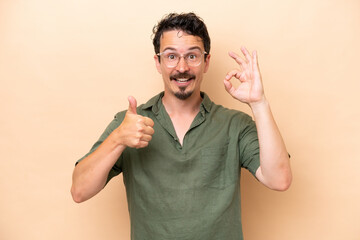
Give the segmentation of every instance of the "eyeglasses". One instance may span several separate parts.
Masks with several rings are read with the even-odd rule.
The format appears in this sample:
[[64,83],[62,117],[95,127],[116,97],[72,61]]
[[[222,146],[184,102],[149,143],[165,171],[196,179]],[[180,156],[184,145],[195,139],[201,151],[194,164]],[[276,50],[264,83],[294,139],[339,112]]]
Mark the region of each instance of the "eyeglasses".
[[186,62],[188,66],[194,67],[199,66],[202,60],[202,56],[207,54],[207,52],[202,52],[199,50],[194,50],[185,54],[180,54],[174,51],[168,50],[164,50],[166,51],[157,54],[155,55],[159,56],[166,66],[170,68],[173,68],[177,66],[181,58],[183,57]]

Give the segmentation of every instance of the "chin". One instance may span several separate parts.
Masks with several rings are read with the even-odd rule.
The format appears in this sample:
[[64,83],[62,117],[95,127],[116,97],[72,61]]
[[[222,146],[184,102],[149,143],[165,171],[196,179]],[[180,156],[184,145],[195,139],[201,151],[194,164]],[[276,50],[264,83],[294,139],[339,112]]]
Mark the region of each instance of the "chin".
[[193,93],[193,91],[185,92],[187,91],[177,91],[179,92],[175,92],[174,94],[177,98],[181,100],[185,100],[189,98]]

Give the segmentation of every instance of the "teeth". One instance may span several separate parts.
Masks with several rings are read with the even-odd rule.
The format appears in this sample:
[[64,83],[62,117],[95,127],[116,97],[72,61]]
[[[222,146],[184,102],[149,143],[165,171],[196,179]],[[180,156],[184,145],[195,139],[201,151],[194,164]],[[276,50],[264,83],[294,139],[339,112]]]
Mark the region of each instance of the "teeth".
[[189,80],[187,79],[178,79],[175,81],[182,82],[187,82]]

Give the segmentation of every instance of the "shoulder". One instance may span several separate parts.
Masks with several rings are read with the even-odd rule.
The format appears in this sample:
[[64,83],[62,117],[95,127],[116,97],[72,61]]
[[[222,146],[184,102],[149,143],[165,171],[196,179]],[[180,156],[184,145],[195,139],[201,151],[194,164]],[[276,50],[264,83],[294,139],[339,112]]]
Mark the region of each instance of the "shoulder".
[[118,121],[122,122],[125,117],[126,111],[126,110],[119,112],[115,114],[113,121]]
[[110,123],[107,128],[107,131],[111,132],[115,129],[121,124],[125,117],[126,111],[126,110],[119,112],[115,114],[113,119]]
[[210,118],[219,121],[224,122],[233,122],[235,121],[236,123],[243,122],[250,122],[252,121],[252,117],[245,113],[241,111],[224,107],[223,105],[217,104],[211,100],[209,96],[205,93],[201,92],[203,99],[202,105],[205,110],[209,113]]
[[224,122],[235,123],[237,124],[242,123],[244,124],[253,122],[252,117],[249,115],[241,111],[233,109],[228,108],[218,104],[213,103],[210,113],[211,118],[219,120]]

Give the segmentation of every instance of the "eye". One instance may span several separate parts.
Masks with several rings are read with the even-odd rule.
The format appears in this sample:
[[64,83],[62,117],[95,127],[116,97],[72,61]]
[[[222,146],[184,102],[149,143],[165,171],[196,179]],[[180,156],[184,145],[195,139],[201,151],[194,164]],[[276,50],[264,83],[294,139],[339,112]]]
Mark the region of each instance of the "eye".
[[187,56],[187,60],[193,62],[194,62],[198,61],[200,54],[201,56],[200,52],[199,54],[195,52],[191,53],[190,52]]
[[167,54],[166,57],[167,59],[172,61],[177,59],[177,56],[175,54],[171,53]]
[[197,57],[197,55],[193,54],[191,54],[187,57],[191,60],[195,60]]

